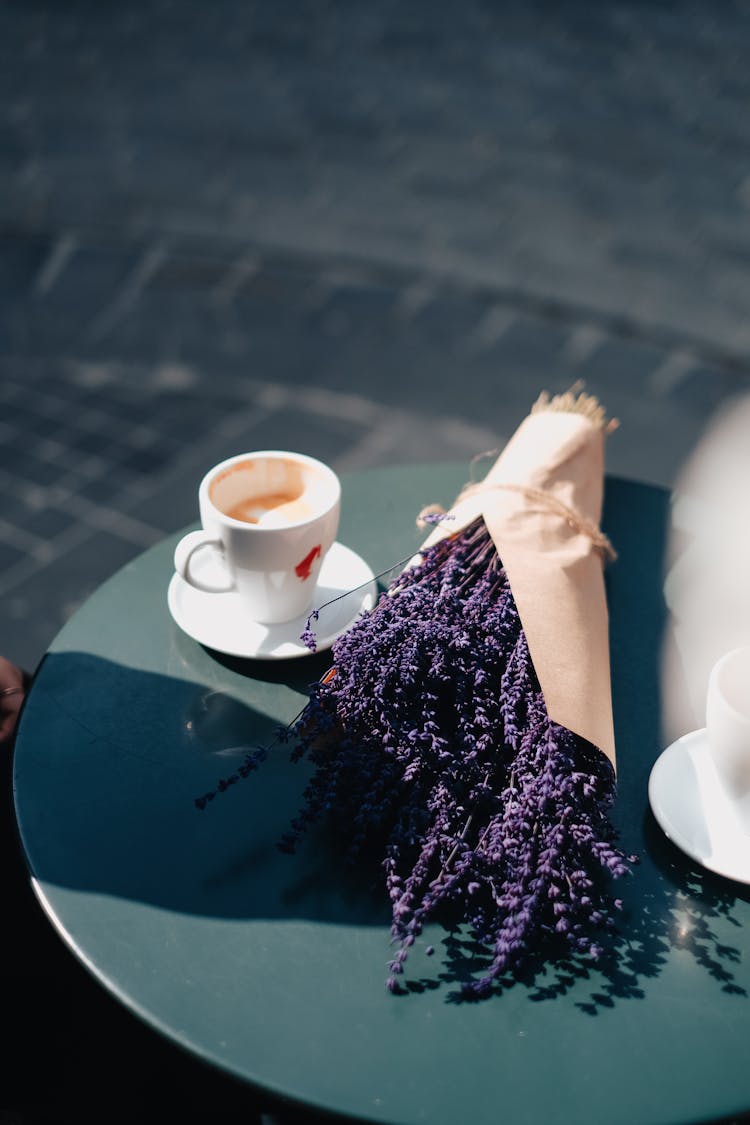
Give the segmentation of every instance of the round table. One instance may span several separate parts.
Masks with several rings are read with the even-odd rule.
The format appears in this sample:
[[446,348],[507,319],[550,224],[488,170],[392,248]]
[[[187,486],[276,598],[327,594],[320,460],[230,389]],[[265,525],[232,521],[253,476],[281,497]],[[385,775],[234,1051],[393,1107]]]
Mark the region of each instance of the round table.
[[[15,800],[22,840],[34,885],[52,923],[91,972],[135,1014],[198,1056],[263,1089],[308,1107],[368,1121],[432,1125],[520,1123],[658,1123],[703,1120],[750,1108],[746,1040],[750,987],[750,912],[746,889],[693,866],[658,830],[648,808],[647,777],[661,749],[660,663],[665,619],[661,585],[670,496],[658,488],[607,478],[604,527],[620,553],[607,575],[620,792],[614,816],[624,848],[642,858],[624,887],[620,934],[601,967],[552,965],[481,1003],[457,1003],[444,971],[447,931],[431,926],[432,958],[415,949],[408,976],[417,986],[405,996],[392,996],[384,987],[390,948],[386,898],[365,888],[317,833],[291,858],[275,846],[299,805],[309,769],[279,748],[259,770],[198,812],[194,802],[300,710],[308,686],[328,668],[330,655],[261,662],[226,657],[201,647],[174,624],[166,606],[176,535],[146,552],[105,583],[70,620],[44,657],[20,725],[15,760]],[[376,573],[409,554],[421,541],[413,516],[426,502],[450,502],[464,482],[463,465],[436,465],[382,470],[345,477],[340,540],[366,558]]]

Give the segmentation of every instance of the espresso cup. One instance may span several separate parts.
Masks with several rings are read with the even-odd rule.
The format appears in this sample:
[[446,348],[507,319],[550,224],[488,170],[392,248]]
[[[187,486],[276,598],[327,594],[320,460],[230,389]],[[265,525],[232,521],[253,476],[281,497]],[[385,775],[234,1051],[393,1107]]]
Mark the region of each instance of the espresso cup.
[[339,523],[341,490],[339,479],[330,467],[309,456],[288,451],[268,450],[241,454],[225,460],[208,471],[199,485],[199,511],[202,529],[188,534],[177,544],[174,557],[175,570],[187,583],[207,593],[236,592],[252,621],[269,624],[286,622],[310,612],[321,565],[336,538]]
[[750,834],[750,647],[741,647],[727,653],[713,666],[709,679],[706,708],[706,725],[708,745],[720,782],[736,813],[744,831]]

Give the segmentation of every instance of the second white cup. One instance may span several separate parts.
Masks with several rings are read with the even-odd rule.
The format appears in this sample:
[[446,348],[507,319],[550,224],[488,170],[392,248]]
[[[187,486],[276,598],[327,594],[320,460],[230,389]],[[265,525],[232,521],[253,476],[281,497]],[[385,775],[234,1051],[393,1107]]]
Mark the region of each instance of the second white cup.
[[[336,538],[339,523],[341,490],[339,479],[329,466],[304,454],[277,450],[265,450],[237,455],[211,468],[199,485],[199,507],[202,529],[186,535],[177,545],[174,558],[175,570],[185,581],[207,593],[237,592],[250,618],[267,625],[289,621],[310,611],[322,563]],[[211,552],[213,565],[207,579],[200,553]]]
[[714,665],[709,678],[706,709],[706,726],[709,749],[721,783],[745,832],[750,834],[750,647],[741,647],[727,653]]

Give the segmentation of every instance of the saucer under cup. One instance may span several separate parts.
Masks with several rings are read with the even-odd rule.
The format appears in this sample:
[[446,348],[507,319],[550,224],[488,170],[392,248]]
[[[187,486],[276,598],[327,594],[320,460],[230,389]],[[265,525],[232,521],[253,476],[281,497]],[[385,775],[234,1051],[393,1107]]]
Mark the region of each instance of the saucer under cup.
[[[168,588],[168,606],[174,621],[192,639],[212,650],[234,657],[277,660],[309,656],[310,650],[300,637],[307,625],[308,615],[304,613],[291,621],[265,625],[252,618],[235,590],[227,590],[223,593],[207,593],[188,583],[175,572]],[[316,641],[316,651],[325,651],[365,613],[374,607],[377,596],[377,586],[372,569],[356,552],[336,541],[323,562],[313,596],[312,608],[319,610],[319,619],[311,622]],[[221,577],[220,565],[206,552],[201,564],[205,581],[219,581]]]
[[682,736],[664,750],[652,767],[648,788],[649,801],[656,820],[669,839],[688,856],[707,869],[726,877],[750,885],[750,836],[744,830],[737,806],[731,799],[719,775],[704,728]]

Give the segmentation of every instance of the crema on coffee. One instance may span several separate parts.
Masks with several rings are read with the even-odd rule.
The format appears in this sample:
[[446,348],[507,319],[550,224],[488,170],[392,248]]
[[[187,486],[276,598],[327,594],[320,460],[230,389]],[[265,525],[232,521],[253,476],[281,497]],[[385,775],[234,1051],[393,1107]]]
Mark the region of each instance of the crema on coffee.
[[210,499],[217,509],[230,519],[257,526],[280,527],[308,520],[320,510],[323,498],[324,482],[320,474],[311,466],[284,457],[260,458],[238,461],[218,474],[210,485]]
[[230,518],[253,524],[259,524],[272,513],[277,522],[291,523],[306,519],[313,514],[313,509],[306,503],[303,496],[297,496],[289,492],[276,492],[245,499],[225,510],[224,514]]

